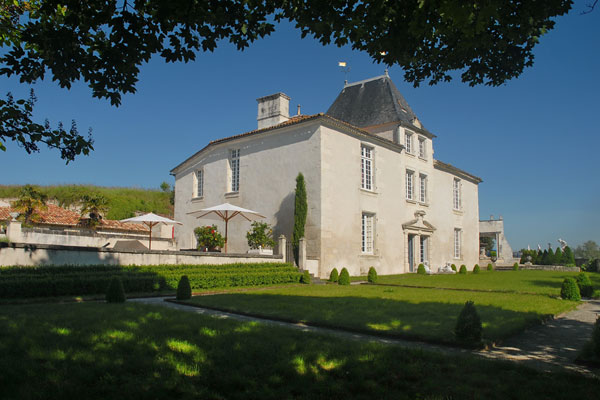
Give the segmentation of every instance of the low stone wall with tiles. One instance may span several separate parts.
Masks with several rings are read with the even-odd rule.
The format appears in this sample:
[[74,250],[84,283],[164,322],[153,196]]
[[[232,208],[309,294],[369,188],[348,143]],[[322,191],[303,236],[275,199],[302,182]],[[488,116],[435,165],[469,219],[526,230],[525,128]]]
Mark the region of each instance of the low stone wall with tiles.
[[197,265],[243,263],[283,262],[283,257],[279,255],[235,254],[231,254],[190,251],[163,251],[157,250],[147,251],[117,251],[112,249],[53,245],[37,245],[22,243],[0,243],[0,266],[73,265],[161,265],[168,264],[172,265],[183,264]]
[[[541,270],[554,271],[575,272],[579,272],[582,270],[578,267],[571,267],[555,265],[519,265],[519,270]],[[501,270],[512,270],[512,266],[498,266],[494,269]]]

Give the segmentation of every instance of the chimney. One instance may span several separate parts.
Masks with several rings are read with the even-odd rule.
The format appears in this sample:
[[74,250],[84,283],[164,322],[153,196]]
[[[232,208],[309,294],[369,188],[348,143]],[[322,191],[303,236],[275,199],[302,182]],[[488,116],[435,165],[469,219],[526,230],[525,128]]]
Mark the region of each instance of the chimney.
[[258,129],[267,128],[289,120],[290,119],[289,112],[289,106],[290,98],[282,92],[263,97],[257,99],[258,105],[258,114],[257,118],[258,124]]

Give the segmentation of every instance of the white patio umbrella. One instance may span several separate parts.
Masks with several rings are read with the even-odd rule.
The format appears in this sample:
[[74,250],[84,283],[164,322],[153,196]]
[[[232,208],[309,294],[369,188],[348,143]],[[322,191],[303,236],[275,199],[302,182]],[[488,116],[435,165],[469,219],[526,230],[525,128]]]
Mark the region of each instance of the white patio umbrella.
[[177,224],[182,225],[182,223],[168,218],[162,217],[153,213],[149,213],[142,215],[122,220],[119,222],[139,223],[143,223],[149,227],[149,244],[148,249],[151,250],[152,228],[159,223],[163,223],[169,225],[173,225]]
[[210,214],[213,214],[221,218],[225,223],[225,253],[227,253],[228,229],[228,221],[237,216],[245,218],[248,222],[258,218],[267,218],[258,213],[258,212],[232,205],[228,203],[223,203],[223,204],[189,213],[190,215],[201,214],[197,216],[198,219],[206,216]]

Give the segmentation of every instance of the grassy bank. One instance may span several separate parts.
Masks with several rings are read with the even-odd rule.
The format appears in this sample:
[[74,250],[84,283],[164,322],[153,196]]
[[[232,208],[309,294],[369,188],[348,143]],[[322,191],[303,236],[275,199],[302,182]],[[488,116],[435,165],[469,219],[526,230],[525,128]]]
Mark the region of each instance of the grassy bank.
[[577,399],[593,398],[600,390],[599,381],[579,376],[538,372],[512,364],[478,359],[466,356],[446,356],[371,343],[365,343],[252,323],[221,320],[163,308],[129,303],[122,304],[87,304],[7,306],[0,308],[0,375],[1,399],[99,399],[116,398],[189,399],[196,398],[219,399],[376,399],[380,398],[411,399],[481,398],[490,399]]

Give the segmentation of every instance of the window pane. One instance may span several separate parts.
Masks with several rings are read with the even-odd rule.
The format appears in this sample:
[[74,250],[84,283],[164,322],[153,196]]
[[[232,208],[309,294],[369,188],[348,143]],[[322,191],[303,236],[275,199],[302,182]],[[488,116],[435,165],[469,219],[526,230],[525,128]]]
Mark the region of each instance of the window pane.
[[373,179],[372,156],[372,149],[368,147],[362,146],[361,151],[361,188],[368,190],[372,190],[373,186]]
[[203,170],[198,170],[197,173],[197,177],[196,182],[197,180],[196,195],[198,197],[203,197]]
[[412,200],[414,196],[413,191],[413,172],[411,171],[407,171],[406,174],[406,198],[410,200]]
[[372,254],[373,252],[373,231],[374,215],[370,214],[362,213],[362,225],[361,246],[362,252]]
[[239,192],[239,158],[240,152],[239,148],[234,150],[231,150],[230,155],[231,180],[230,186],[230,191],[235,192]]
[[420,202],[425,203],[427,199],[427,177],[424,175],[420,175],[420,181],[419,200]]

